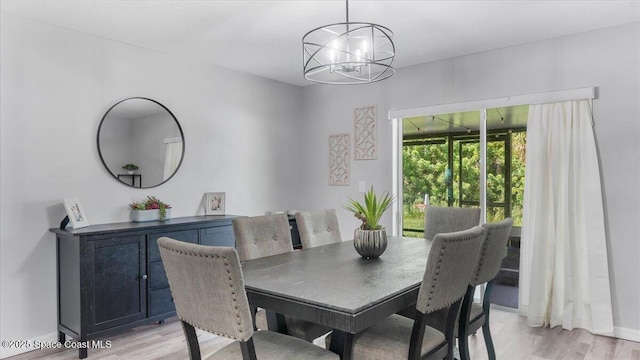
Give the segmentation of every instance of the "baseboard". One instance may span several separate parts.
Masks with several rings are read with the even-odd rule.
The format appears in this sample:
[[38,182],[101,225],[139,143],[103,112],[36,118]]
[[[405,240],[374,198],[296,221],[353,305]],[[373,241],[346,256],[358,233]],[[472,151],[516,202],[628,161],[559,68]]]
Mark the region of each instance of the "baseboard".
[[628,328],[614,327],[614,333],[615,337],[622,339],[636,342],[640,342],[640,330],[630,329]]
[[27,340],[19,339],[21,346],[5,346],[5,341],[16,340],[18,339],[2,339],[2,346],[0,349],[0,359],[3,359],[31,351],[40,351],[35,348],[35,344],[42,343],[58,343],[58,332],[56,331],[51,333]]
[[519,314],[520,313],[518,309],[516,308],[509,307],[492,303],[491,306],[492,309],[500,310],[501,311]]
[[[640,342],[640,330],[618,327],[614,326],[613,337],[617,338],[636,342]],[[521,315],[526,317],[526,313],[527,307],[520,304],[520,309],[507,308],[499,305],[491,304],[492,308],[495,308],[499,310],[518,313]],[[611,336],[610,334],[605,336]]]

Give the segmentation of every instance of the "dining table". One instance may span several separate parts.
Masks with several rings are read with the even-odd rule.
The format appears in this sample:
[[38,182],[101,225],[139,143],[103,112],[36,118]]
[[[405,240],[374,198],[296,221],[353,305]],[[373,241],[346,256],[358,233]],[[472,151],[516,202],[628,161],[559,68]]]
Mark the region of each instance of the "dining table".
[[249,260],[241,263],[247,297],[251,306],[265,309],[278,316],[268,316],[269,329],[286,330],[284,317],[292,317],[323,325],[333,330],[329,349],[341,355],[341,359],[350,359],[353,336],[384,318],[414,305],[423,278],[432,241],[427,239],[389,236],[387,250],[378,258],[365,259],[357,253],[351,240]]

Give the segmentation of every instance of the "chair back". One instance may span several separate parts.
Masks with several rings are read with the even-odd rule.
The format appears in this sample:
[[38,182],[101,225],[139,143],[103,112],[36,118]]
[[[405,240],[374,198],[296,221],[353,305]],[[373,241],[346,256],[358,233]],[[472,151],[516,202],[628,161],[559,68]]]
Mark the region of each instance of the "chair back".
[[295,216],[303,248],[308,248],[325,245],[342,241],[339,223],[337,213],[335,209],[328,209],[317,211],[301,211],[296,213]]
[[416,309],[425,314],[444,308],[463,298],[473,274],[477,266],[480,246],[487,231],[479,225],[467,230],[449,233],[442,233],[435,235],[428,259],[426,269],[418,295]]
[[505,249],[510,236],[511,229],[513,224],[513,218],[508,218],[496,223],[486,223],[481,226],[486,229],[487,233],[486,237],[481,246],[480,252],[480,256],[477,268],[470,284],[472,286],[476,286],[492,280],[496,277],[500,269],[502,261],[505,255]]
[[425,207],[425,228],[424,237],[427,239],[433,239],[437,233],[444,233],[455,232],[469,229],[475,226],[479,226],[481,213],[480,208],[439,207],[429,205]]
[[286,214],[277,214],[261,216],[233,218],[232,223],[235,237],[236,245],[241,262],[242,261],[289,252],[293,250],[291,235],[288,219]]
[[240,341],[247,341],[253,336],[252,318],[244,287],[243,277],[237,252],[234,248],[205,246],[178,241],[162,236],[158,241],[159,248],[178,316],[181,320],[197,328]]

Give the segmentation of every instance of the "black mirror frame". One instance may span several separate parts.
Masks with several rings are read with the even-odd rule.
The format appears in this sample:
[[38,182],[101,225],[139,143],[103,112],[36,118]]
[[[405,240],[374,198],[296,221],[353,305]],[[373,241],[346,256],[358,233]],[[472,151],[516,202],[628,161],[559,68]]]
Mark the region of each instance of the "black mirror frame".
[[[157,187],[167,182],[174,177],[180,168],[184,160],[185,150],[185,142],[184,133],[179,122],[175,116],[168,108],[158,101],[144,97],[129,97],[117,102],[108,109],[103,116],[100,122],[98,129],[96,141],[98,151],[102,164],[111,176],[119,183],[129,187],[136,188],[147,189]],[[106,118],[111,111],[113,109],[120,104],[128,100],[132,100],[133,99],[148,100],[160,106],[174,119],[179,131],[183,146],[180,161],[173,173],[165,180],[155,185],[146,187],[138,187],[124,182],[118,179],[117,175],[111,172],[104,159],[100,146],[100,135],[102,128],[102,126]]]

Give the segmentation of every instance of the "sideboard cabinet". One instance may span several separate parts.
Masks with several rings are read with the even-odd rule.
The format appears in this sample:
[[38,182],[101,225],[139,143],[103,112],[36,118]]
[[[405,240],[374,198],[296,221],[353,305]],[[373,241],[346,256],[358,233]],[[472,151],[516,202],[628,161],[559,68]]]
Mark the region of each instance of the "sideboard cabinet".
[[228,215],[224,216],[200,216],[177,218],[159,222],[101,224],[75,230],[54,228],[49,230],[56,234],[57,246],[58,326],[59,341],[64,342],[67,335],[78,341],[79,357],[86,358],[88,349],[92,347],[91,339],[102,338],[141,325],[163,320],[176,315],[169,286],[157,244],[158,239],[165,236],[187,242],[205,245],[235,247],[232,219],[238,216]]

